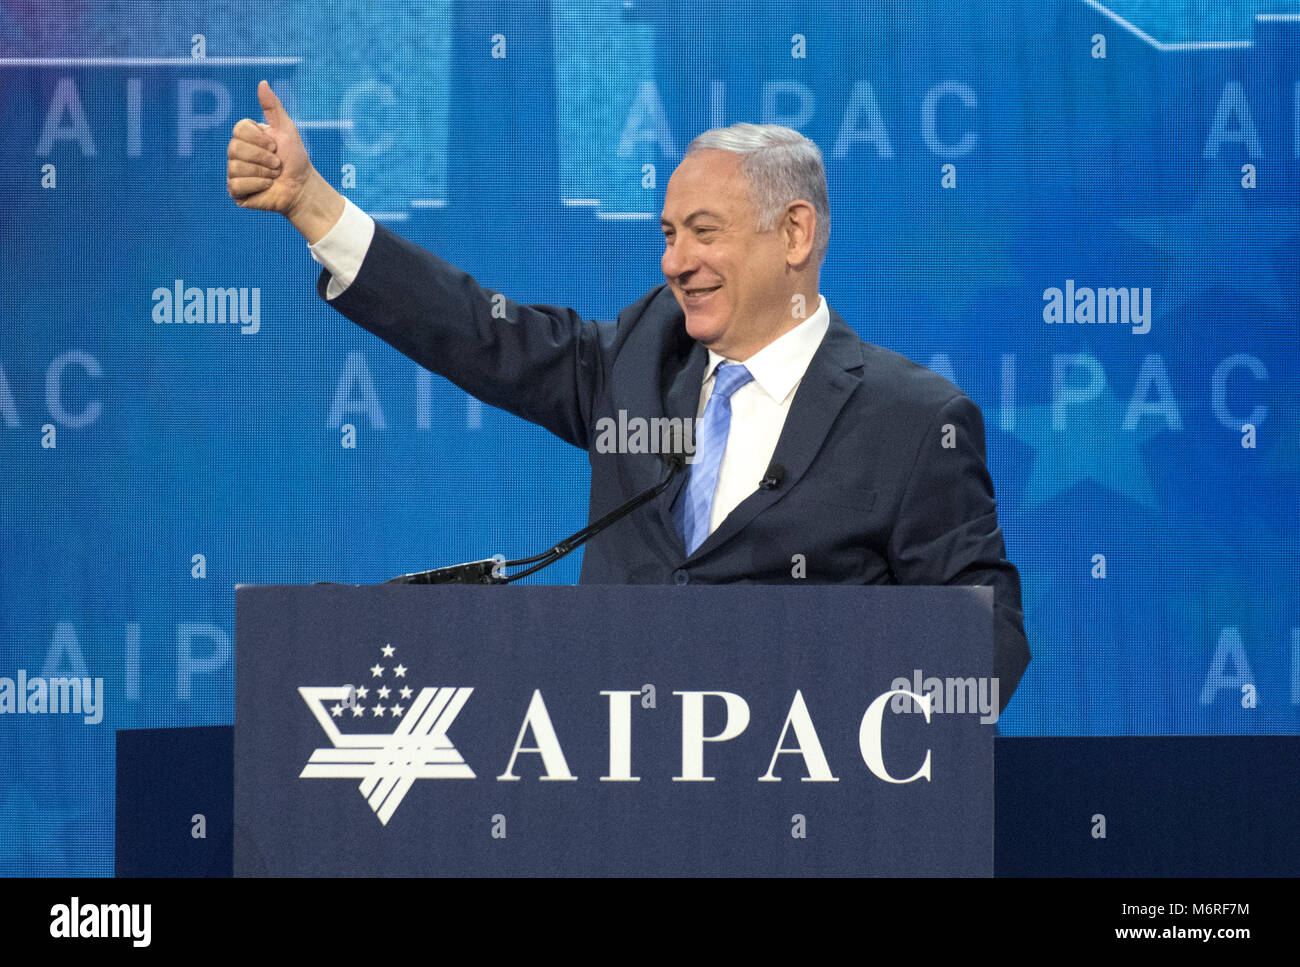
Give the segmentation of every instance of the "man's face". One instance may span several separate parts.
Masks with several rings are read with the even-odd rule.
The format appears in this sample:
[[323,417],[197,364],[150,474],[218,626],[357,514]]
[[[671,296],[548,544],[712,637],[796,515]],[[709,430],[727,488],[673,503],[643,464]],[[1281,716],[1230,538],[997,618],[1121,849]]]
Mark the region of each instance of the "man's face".
[[687,333],[707,347],[730,359],[743,360],[761,348],[789,317],[783,278],[787,265],[780,231],[757,232],[755,208],[748,193],[748,182],[740,167],[740,154],[708,148],[686,157],[668,182],[661,222],[666,241],[661,267],[684,313]]

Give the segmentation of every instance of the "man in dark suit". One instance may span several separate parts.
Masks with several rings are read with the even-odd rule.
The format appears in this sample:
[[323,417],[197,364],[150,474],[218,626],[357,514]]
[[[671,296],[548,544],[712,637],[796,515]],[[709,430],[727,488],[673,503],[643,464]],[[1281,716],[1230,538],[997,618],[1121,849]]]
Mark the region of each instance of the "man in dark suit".
[[264,81],[258,93],[268,123],[238,122],[229,148],[228,189],[241,206],[283,212],[311,244],[312,255],[325,266],[318,288],[336,309],[413,359],[483,400],[538,424],[590,453],[592,520],[652,485],[666,472],[651,448],[622,438],[623,426],[655,427],[674,419],[694,428],[692,464],[659,499],[595,537],[585,549],[583,583],[878,583],[990,585],[994,588],[995,670],[1004,707],[1028,662],[1017,570],[1007,561],[985,458],[982,418],[973,402],[948,381],[900,356],[862,341],[818,295],[819,268],[829,240],[829,210],[821,155],[814,144],[786,127],[742,125],[710,131],[695,140],[667,186],[661,225],[665,235],[664,284],[621,313],[615,326],[586,322],[570,309],[516,305],[430,253],[376,224],[331,188],[311,166],[292,122]]

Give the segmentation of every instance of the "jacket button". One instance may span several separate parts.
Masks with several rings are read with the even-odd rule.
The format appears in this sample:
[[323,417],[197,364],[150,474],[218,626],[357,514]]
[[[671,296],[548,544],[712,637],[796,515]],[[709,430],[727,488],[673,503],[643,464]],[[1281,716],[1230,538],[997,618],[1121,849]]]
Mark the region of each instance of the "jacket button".
[[690,581],[690,575],[685,569],[679,569],[674,572],[673,577],[674,583],[680,586],[688,584]]

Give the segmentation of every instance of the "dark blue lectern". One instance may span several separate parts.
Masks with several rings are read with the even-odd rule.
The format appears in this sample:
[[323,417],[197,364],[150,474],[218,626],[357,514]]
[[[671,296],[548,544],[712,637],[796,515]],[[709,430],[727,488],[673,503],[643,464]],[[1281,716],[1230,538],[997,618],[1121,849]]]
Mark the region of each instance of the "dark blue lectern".
[[317,587],[241,587],[237,589],[234,869],[237,875],[992,875],[992,752],[998,701],[992,670],[992,592],[988,588],[760,587]]

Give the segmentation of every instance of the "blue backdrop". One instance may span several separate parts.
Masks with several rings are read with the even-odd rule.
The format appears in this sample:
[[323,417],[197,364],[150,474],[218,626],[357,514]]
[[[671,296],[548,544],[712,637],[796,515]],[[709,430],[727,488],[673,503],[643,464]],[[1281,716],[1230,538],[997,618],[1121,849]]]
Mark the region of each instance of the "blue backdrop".
[[[307,247],[282,219],[239,210],[224,193],[225,146],[237,118],[257,116],[256,81],[269,79],[296,118],[320,172],[377,218],[521,301],[565,304],[607,320],[660,280],[658,215],[667,178],[695,133],[739,120],[791,124],[819,143],[827,160],[834,223],[821,291],[859,334],[943,372],[981,404],[1009,556],[1022,570],[1032,665],[1000,724],[1006,735],[1297,732],[1300,728],[1300,615],[1295,538],[1300,511],[1300,193],[1300,2],[1032,2],[768,3],[683,0],[320,3],[158,2],[0,3],[0,759],[0,874],[106,874],[112,872],[114,729],[231,722],[235,583],[365,582],[490,553],[531,554],[585,523],[586,456],[430,376],[320,303]],[[235,289],[242,322],[161,322],[158,289]],[[89,679],[83,708],[16,711],[20,676]],[[577,581],[577,555],[545,573],[545,584]]]

